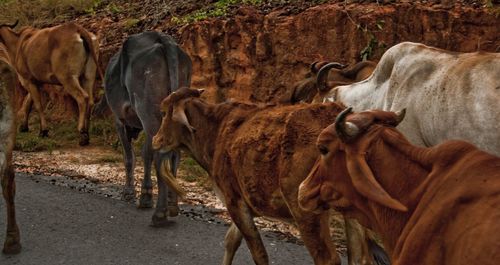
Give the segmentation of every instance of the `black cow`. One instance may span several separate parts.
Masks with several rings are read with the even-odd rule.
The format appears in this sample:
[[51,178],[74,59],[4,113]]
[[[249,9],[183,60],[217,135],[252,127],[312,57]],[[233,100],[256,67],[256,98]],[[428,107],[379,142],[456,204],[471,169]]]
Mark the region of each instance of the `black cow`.
[[180,158],[180,154],[175,152],[163,153],[152,150],[152,138],[160,127],[162,116],[159,106],[162,99],[180,87],[190,85],[192,64],[189,57],[170,36],[159,32],[145,32],[129,36],[121,48],[111,59],[105,72],[105,94],[107,102],[114,115],[117,130],[123,147],[126,172],[126,183],[121,197],[125,200],[133,200],[135,196],[133,171],[134,173],[135,159],[131,141],[136,138],[142,129],[145,133],[145,141],[142,147],[142,155],[144,162],[144,177],[139,204],[140,208],[152,208],[152,192],[151,169],[152,161],[154,160],[158,183],[159,193],[156,209],[152,219],[152,225],[159,226],[166,224],[167,218],[167,210],[169,216],[178,216],[177,195],[173,192],[169,192],[166,184],[160,174],[161,163],[165,161],[170,162],[172,174],[176,176],[176,171]]

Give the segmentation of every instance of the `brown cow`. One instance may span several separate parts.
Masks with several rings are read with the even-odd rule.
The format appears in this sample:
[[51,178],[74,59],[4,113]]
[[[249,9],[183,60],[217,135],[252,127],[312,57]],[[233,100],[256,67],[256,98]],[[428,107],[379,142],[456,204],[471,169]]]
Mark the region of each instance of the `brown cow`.
[[377,63],[370,61],[359,62],[353,65],[349,66],[334,62],[330,63],[323,61],[311,63],[310,72],[306,73],[304,79],[299,81],[294,84],[292,90],[280,100],[283,103],[288,103],[295,104],[300,102],[313,103],[323,102],[329,91],[337,86],[350,84],[361,81],[369,77],[375,68]]
[[432,264],[460,265],[471,264],[498,264],[500,257],[500,158],[485,152],[466,142],[454,140],[429,148],[415,147],[394,127],[401,122],[404,113],[377,111],[366,111],[348,116],[350,108],[337,117],[336,122],[322,131],[316,144],[323,155],[299,189],[299,204],[305,209],[320,212],[332,207],[368,225],[381,234],[395,265]]
[[15,79],[15,72],[7,63],[6,56],[0,47],[0,140],[0,176],[2,187],[3,195],[7,209],[7,227],[6,236],[3,249],[3,253],[10,254],[19,253],[21,249],[19,229],[16,222],[14,198],[15,194],[14,170],[12,162],[12,152],[14,145],[16,136],[15,121],[13,106]]
[[305,104],[281,106],[263,105],[254,105],[232,102],[217,104],[209,104],[199,98],[201,92],[193,89],[183,88],[173,93],[162,102],[161,109],[166,112],[161,127],[153,139],[153,147],[165,151],[180,149],[187,151],[210,175],[219,198],[224,202],[233,222],[226,235],[225,242],[225,252],[223,264],[231,264],[235,253],[244,237],[251,252],[255,264],[269,264],[267,253],[257,229],[253,221],[253,217],[264,216],[295,223],[300,231],[302,239],[314,260],[315,264],[334,264],[339,261],[329,233],[329,219],[328,213],[317,214],[305,212],[298,207],[297,194],[300,182],[304,180],[319,154],[312,144],[319,133],[343,109],[335,104]]
[[66,91],[74,98],[78,105],[79,114],[78,125],[78,130],[80,134],[80,145],[87,145],[89,142],[88,127],[89,129],[90,110],[94,103],[93,90],[96,73],[98,53],[98,45],[96,37],[75,23],[70,23],[43,29],[36,29],[26,26],[17,33],[13,29],[17,23],[13,25],[0,25],[0,46],[4,46],[7,51],[11,61],[11,65],[15,68],[22,86],[28,90],[30,96],[28,100],[32,99],[40,118],[40,136],[47,136],[48,132],[41,102],[39,89],[41,84],[49,84],[62,85]]

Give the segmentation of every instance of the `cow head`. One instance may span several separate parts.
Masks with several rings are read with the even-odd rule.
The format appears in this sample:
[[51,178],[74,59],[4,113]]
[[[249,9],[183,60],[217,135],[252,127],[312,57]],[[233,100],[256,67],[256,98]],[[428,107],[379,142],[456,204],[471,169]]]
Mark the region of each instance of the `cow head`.
[[174,92],[164,99],[160,105],[161,111],[165,113],[159,130],[153,139],[153,149],[161,149],[165,151],[169,151],[178,148],[181,143],[182,137],[187,134],[193,134],[196,132],[196,128],[191,125],[185,110],[187,100],[191,98],[198,98],[203,93],[204,89],[192,89],[185,87]]
[[381,132],[384,128],[397,126],[403,119],[405,111],[398,112],[368,111],[347,116],[352,112],[350,107],[337,116],[335,123],[324,129],[318,138],[317,143],[321,156],[307,178],[301,184],[299,190],[299,205],[306,210],[315,211],[332,207],[338,210],[346,212],[353,206],[358,209],[365,207],[367,199],[380,205],[399,211],[407,211],[407,207],[392,197],[380,184],[375,177],[366,160],[365,156],[371,152],[373,148],[377,148],[377,142]]

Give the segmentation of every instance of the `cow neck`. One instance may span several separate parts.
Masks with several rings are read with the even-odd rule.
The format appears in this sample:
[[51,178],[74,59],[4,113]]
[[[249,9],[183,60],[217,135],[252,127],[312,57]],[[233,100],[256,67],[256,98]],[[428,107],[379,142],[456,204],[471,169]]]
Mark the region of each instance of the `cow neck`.
[[368,150],[366,160],[376,179],[392,197],[398,200],[408,208],[408,212],[401,212],[376,204],[370,207],[370,215],[376,222],[378,232],[384,235],[385,244],[391,249],[393,249],[406,224],[413,213],[428,183],[427,178],[431,169],[431,165],[427,163],[429,155],[429,152],[424,148],[416,147],[412,145],[398,132],[393,129],[382,128],[381,137],[376,140]]
[[215,113],[216,105],[206,103],[198,99],[194,99],[186,102],[186,112],[188,115],[190,124],[197,129],[194,137],[186,137],[183,144],[187,147],[188,151],[192,156],[206,171],[210,173],[214,155],[215,145],[221,121]]
[[17,50],[20,37],[21,36],[17,33],[9,29],[4,29],[6,30],[0,31],[2,32],[1,36],[7,49],[8,54],[12,61],[13,66],[16,59]]

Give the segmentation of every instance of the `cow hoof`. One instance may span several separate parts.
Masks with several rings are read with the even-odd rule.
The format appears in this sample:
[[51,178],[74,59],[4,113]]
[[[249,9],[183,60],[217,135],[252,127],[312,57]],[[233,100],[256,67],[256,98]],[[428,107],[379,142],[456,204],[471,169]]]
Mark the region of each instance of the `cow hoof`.
[[29,132],[29,128],[28,125],[20,125],[19,130],[19,132]]
[[152,220],[151,225],[153,227],[163,227],[167,226],[169,222],[167,217],[165,213],[156,213],[152,216]]
[[80,139],[79,144],[80,146],[84,146],[89,145],[89,134],[87,133],[80,133]]
[[142,193],[140,197],[138,208],[151,208],[153,207],[153,203],[152,194]]
[[175,217],[179,215],[180,211],[179,207],[175,205],[176,206],[168,206],[167,208],[168,212],[168,216],[171,217]]
[[134,189],[131,189],[125,188],[122,193],[121,200],[129,202],[135,200],[135,193]]
[[3,253],[8,255],[17,254],[21,252],[21,244],[18,242],[9,242],[11,243],[5,242],[3,250]]
[[46,129],[41,131],[40,130],[39,136],[42,137],[48,137],[48,130]]

